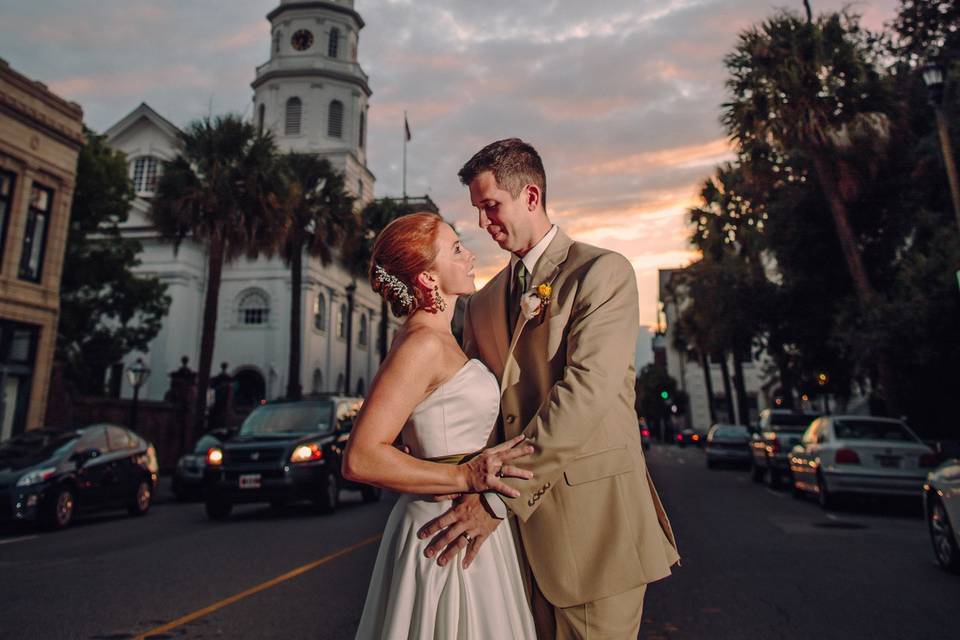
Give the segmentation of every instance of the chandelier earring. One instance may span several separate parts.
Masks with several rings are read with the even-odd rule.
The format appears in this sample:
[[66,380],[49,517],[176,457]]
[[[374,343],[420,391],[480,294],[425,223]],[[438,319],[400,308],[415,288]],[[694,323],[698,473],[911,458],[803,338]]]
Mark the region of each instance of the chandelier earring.
[[445,311],[447,306],[445,301],[441,295],[439,289],[438,285],[435,285],[433,289],[432,295],[433,299],[433,306],[437,311],[441,312]]

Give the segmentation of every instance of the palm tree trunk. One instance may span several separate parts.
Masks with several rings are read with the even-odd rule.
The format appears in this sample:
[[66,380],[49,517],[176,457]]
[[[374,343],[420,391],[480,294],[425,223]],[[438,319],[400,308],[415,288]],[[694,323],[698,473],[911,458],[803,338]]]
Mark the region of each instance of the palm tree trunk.
[[381,363],[385,360],[388,349],[387,339],[388,337],[388,314],[389,312],[387,302],[381,298],[381,323],[379,329],[380,340],[379,343],[379,354]]
[[727,356],[726,352],[720,352],[720,365],[726,400],[727,411],[728,419],[730,424],[736,424],[736,418],[734,410],[734,396],[730,379],[729,369],[727,363]]
[[[217,235],[212,235],[208,249],[208,278],[204,304],[204,311],[201,335],[197,390],[195,409],[195,427],[194,434],[187,435],[201,434],[205,430],[207,406],[207,392],[209,385],[218,313],[218,302],[224,256],[223,239]],[[192,436],[187,440],[192,443]]]
[[302,316],[302,252],[298,246],[291,258],[291,301],[290,330],[288,368],[288,382],[286,395],[288,399],[297,400],[302,398],[301,373],[301,338]]
[[713,388],[709,362],[705,352],[700,351],[700,360],[701,366],[704,372],[705,386],[707,391],[710,426],[717,423],[716,413]]
[[[867,274],[849,219],[848,213],[837,183],[837,179],[828,162],[821,154],[814,153],[811,158],[832,214],[841,248],[847,263],[849,272],[862,307],[865,311],[872,304],[876,294]],[[881,396],[884,400],[887,412],[893,415],[898,415],[895,387],[894,369],[886,349],[881,347],[878,351],[877,361]]]
[[739,411],[740,425],[749,426],[749,409],[745,385],[742,362],[738,354],[734,352],[733,357],[734,363],[735,385],[736,400]]

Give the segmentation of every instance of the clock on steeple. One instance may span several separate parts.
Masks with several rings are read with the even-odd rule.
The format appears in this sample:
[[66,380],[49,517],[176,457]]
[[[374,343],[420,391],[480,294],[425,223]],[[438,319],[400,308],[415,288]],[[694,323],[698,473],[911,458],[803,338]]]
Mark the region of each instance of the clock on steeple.
[[291,44],[296,51],[304,51],[310,48],[314,41],[314,37],[311,31],[304,29],[299,29],[293,33],[291,40]]

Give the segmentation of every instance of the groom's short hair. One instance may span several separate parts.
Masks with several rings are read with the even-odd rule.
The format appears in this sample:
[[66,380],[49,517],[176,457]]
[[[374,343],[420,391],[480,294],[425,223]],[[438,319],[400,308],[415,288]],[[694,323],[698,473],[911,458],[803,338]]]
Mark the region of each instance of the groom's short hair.
[[546,211],[546,179],[542,160],[534,147],[518,138],[509,138],[491,143],[476,153],[457,173],[462,183],[467,186],[482,172],[491,171],[499,187],[507,191],[515,198],[519,197],[522,190],[528,184],[536,185],[541,193],[541,203]]

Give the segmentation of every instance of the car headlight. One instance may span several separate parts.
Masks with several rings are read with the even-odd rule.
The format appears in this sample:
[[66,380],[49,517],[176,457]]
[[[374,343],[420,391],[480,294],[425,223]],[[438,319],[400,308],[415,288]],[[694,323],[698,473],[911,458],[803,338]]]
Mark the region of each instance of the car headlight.
[[296,446],[290,458],[291,463],[300,463],[321,460],[323,457],[323,452],[320,446],[316,443],[307,443]]
[[23,487],[30,486],[44,482],[50,479],[56,472],[56,467],[47,467],[30,472],[20,477],[15,485],[18,487]]
[[213,447],[207,450],[206,459],[206,464],[213,466],[218,466],[222,464],[223,460],[223,450],[217,447]]

